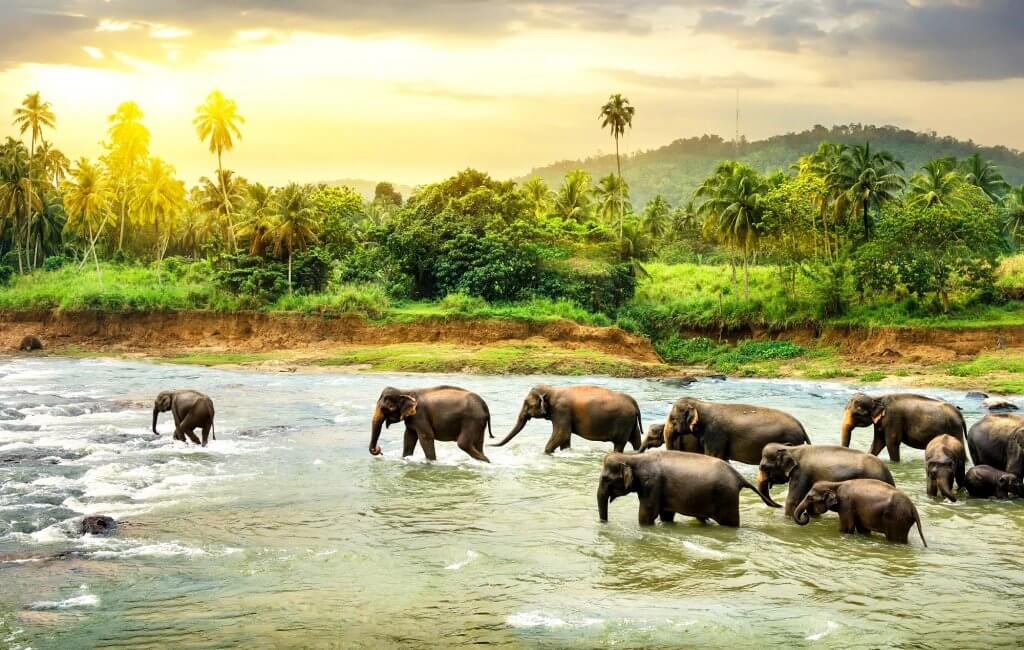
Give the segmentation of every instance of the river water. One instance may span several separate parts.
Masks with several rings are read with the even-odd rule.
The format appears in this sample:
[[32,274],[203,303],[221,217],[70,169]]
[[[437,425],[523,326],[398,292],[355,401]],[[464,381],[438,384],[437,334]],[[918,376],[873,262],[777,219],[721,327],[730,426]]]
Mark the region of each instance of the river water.
[[[416,387],[450,382],[475,390],[489,402],[497,436],[507,431],[527,390],[535,383],[597,383],[631,393],[640,402],[646,424],[662,418],[680,394],[785,408],[804,423],[814,443],[837,443],[842,406],[854,388],[834,383],[741,380],[699,382],[687,388],[658,380],[357,374],[273,374],[102,360],[0,358],[0,645],[25,648],[128,647],[448,646],[473,643],[505,647],[763,647],[773,645],[871,647],[1019,646],[1024,636],[1024,503],[975,500],[944,504],[925,495],[922,452],[910,450],[892,472],[922,514],[928,549],[912,534],[910,546],[892,545],[880,537],[839,536],[834,513],[800,528],[746,490],[741,493],[742,528],[730,529],[687,519],[643,529],[636,524],[637,501],[633,495],[611,503],[609,524],[598,523],[595,494],[601,458],[610,446],[573,438],[573,448],[547,458],[542,452],[550,424],[535,420],[508,447],[486,449],[493,465],[473,462],[449,442],[438,444],[438,463],[400,458],[401,427],[384,430],[381,458],[368,455],[369,421],[374,400],[383,386]],[[218,439],[205,450],[170,440],[171,418],[163,414],[159,439],[148,432],[154,394],[170,387],[192,387],[211,394],[216,402]],[[69,532],[83,514],[110,514],[122,522],[118,536],[80,538]],[[961,405],[970,423],[980,416],[980,405],[958,393],[927,391]],[[866,449],[871,432],[858,428],[853,444]],[[752,479],[757,468],[737,466]]]

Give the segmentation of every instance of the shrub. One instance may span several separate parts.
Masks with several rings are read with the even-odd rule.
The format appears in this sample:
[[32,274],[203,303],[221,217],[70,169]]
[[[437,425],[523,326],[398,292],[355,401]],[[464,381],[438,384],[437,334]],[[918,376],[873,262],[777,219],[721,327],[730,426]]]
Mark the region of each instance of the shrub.
[[688,364],[707,363],[724,350],[729,349],[726,345],[718,343],[707,337],[681,338],[675,334],[667,339],[654,342],[654,348],[662,358],[671,363],[684,363]]
[[45,258],[43,266],[44,270],[51,271],[55,271],[63,267],[72,261],[64,255],[53,255]]
[[9,284],[15,273],[14,267],[7,265],[0,265],[0,286],[5,286]]

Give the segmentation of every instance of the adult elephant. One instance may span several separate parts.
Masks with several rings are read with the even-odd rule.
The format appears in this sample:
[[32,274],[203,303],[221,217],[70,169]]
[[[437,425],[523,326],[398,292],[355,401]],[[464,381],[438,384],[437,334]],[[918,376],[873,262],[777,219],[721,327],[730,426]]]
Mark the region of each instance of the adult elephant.
[[870,453],[877,456],[883,447],[887,449],[890,460],[896,462],[900,461],[900,445],[904,444],[917,449],[925,449],[930,441],[940,435],[949,434],[962,442],[967,430],[963,416],[957,408],[948,402],[915,394],[896,393],[873,397],[863,393],[856,393],[848,401],[841,426],[841,443],[845,448],[850,446],[852,430],[857,427],[874,426],[874,436]]
[[987,465],[1012,474],[1024,480],[1024,416],[1007,413],[988,414],[973,425],[967,436],[967,444],[974,466]]
[[791,517],[797,504],[801,502],[817,481],[843,481],[860,478],[878,479],[894,486],[893,477],[883,461],[872,455],[845,447],[829,445],[804,445],[793,447],[775,443],[765,445],[759,467],[758,489],[768,495],[772,485],[787,483],[789,487],[785,508],[786,517]]
[[[725,460],[734,460],[748,464],[756,464],[760,462],[765,445],[772,443],[791,445],[810,444],[810,440],[800,422],[787,413],[771,408],[743,404],[710,402],[690,397],[682,397],[675,402],[664,424],[662,437],[668,449],[690,451],[686,447],[694,445],[708,455]],[[656,446],[657,439],[649,435],[643,444],[642,449]]]
[[485,462],[491,462],[482,451],[485,430],[490,429],[490,414],[487,405],[479,395],[455,386],[438,386],[423,389],[403,390],[386,386],[377,400],[371,424],[371,438],[368,449],[373,456],[383,453],[378,445],[382,424],[389,426],[400,421],[405,423],[403,457],[412,455],[418,441],[428,460],[436,460],[435,441],[455,441],[461,450],[473,458]]
[[[215,434],[214,421],[215,412],[213,402],[209,396],[194,390],[172,390],[159,393],[154,403],[153,413],[152,430],[154,434],[160,435],[156,428],[159,414],[171,410],[175,423],[174,440],[186,441],[186,435],[193,443],[200,444],[205,447],[212,433],[212,439],[216,440]],[[202,438],[201,443],[194,433],[195,428],[202,428]]]
[[721,525],[735,527],[739,526],[739,491],[744,488],[754,491],[767,506],[780,507],[768,495],[753,485],[727,462],[704,455],[685,452],[669,451],[658,454],[626,454],[614,452],[605,456],[597,496],[600,521],[607,521],[608,504],[616,498],[635,491],[639,499],[639,525],[652,525],[659,516],[663,522],[672,522],[676,514],[694,517],[703,523],[712,518]]
[[532,387],[524,400],[515,425],[508,435],[493,446],[503,446],[519,433],[530,419],[535,418],[550,420],[552,424],[552,433],[545,447],[545,454],[551,454],[557,449],[568,449],[571,443],[571,433],[593,441],[612,442],[616,452],[623,451],[628,441],[636,449],[640,448],[642,437],[642,426],[640,410],[636,401],[627,394],[592,385],[580,385],[564,387],[554,387],[542,384]]

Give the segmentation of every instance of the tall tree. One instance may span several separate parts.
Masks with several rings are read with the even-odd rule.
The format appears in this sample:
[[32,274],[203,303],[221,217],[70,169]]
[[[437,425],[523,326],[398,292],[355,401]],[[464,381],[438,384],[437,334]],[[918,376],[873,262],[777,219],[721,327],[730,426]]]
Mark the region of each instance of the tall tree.
[[541,177],[533,177],[521,185],[521,190],[532,213],[535,219],[539,220],[548,214],[552,207],[554,197],[546,182]]
[[150,132],[142,123],[144,115],[140,107],[134,101],[127,101],[119,105],[113,114],[108,116],[108,134],[109,140],[105,145],[108,152],[103,158],[112,187],[112,201],[118,213],[118,237],[117,250],[123,250],[126,226],[130,220],[129,209],[135,200],[134,191],[149,154]]
[[271,241],[274,228],[274,191],[258,182],[247,185],[246,191],[247,199],[243,209],[244,219],[239,223],[238,232],[238,238],[249,243],[248,250],[249,254],[255,256],[263,254],[266,247]]
[[870,213],[873,208],[876,215],[883,204],[896,199],[900,190],[904,187],[905,181],[902,175],[903,164],[886,151],[872,151],[870,143],[843,148],[836,165],[825,182],[842,193],[841,199],[837,206],[839,210],[845,208],[854,214],[859,213],[862,217],[865,240],[871,236],[871,222]]
[[908,204],[913,205],[923,205],[929,207],[938,205],[947,206],[964,204],[964,199],[957,193],[965,183],[952,158],[939,158],[927,162],[911,179],[907,194]]
[[201,206],[209,216],[209,225],[212,231],[220,233],[224,241],[231,245],[232,250],[235,250],[235,227],[230,215],[240,212],[243,208],[246,201],[246,189],[248,182],[243,178],[234,174],[231,170],[223,170],[219,173],[217,182],[203,176],[199,180],[199,198]]
[[[615,141],[617,173],[618,177],[622,180],[619,144],[619,139],[625,132],[626,128],[631,128],[636,108],[630,105],[629,100],[618,93],[610,95],[609,100],[601,107],[599,117],[602,121],[601,126],[610,130]],[[619,237],[621,240],[624,214],[620,214],[619,221]]]
[[660,194],[656,194],[645,206],[642,213],[642,226],[644,231],[655,241],[659,241],[668,233],[670,226],[671,210],[669,205]]
[[[13,123],[19,130],[20,134],[24,135],[26,131],[30,131],[29,169],[28,180],[30,189],[40,173],[35,167],[36,141],[42,141],[44,128],[56,129],[56,120],[50,102],[42,100],[40,92],[36,92],[26,95],[20,106],[15,109]],[[22,224],[26,257],[33,246],[29,238],[31,233],[28,223],[32,216],[34,205],[41,204],[42,191],[32,190],[37,199],[30,207],[29,212],[25,214]]]
[[158,280],[160,282],[162,261],[174,233],[181,213],[186,205],[186,195],[184,183],[176,178],[174,168],[159,158],[154,157],[149,159],[140,176],[132,207],[139,216],[140,221],[152,226],[154,233]]
[[199,139],[204,142],[209,140],[209,152],[217,154],[218,178],[221,182],[221,189],[228,212],[226,216],[229,222],[230,243],[233,249],[237,249],[234,237],[234,225],[232,221],[231,206],[227,190],[223,182],[224,178],[222,159],[223,152],[232,150],[236,139],[241,140],[240,125],[246,122],[238,112],[236,101],[227,98],[218,90],[214,90],[207,97],[205,102],[197,107],[197,115],[193,121]]
[[9,137],[0,149],[0,214],[4,219],[0,224],[0,234],[10,226],[11,238],[18,255],[19,272],[23,272],[29,263],[27,259],[26,236],[29,231],[28,225],[32,216],[42,205],[42,199],[31,178],[29,153],[22,142]]
[[1004,232],[1008,235],[1015,245],[1020,246],[1024,239],[1024,183],[1020,186],[1012,189],[1006,196],[1003,202],[1002,215]]
[[97,277],[103,282],[96,252],[96,244],[109,219],[109,192],[106,180],[98,167],[83,156],[72,169],[68,180],[63,183],[65,209],[68,219],[65,227],[87,242],[80,268],[84,267],[91,252],[95,263]]
[[275,254],[279,255],[286,250],[288,257],[288,279],[289,293],[292,293],[292,265],[293,253],[296,249],[304,250],[312,243],[317,241],[318,224],[311,198],[311,188],[291,183],[278,192],[275,202],[275,224],[273,234],[275,245]]
[[629,187],[621,176],[610,174],[600,179],[594,190],[598,205],[598,214],[605,223],[618,226],[620,241],[623,230],[623,222],[627,213],[632,211],[629,199]]
[[961,162],[959,166],[959,170],[965,182],[981,189],[988,198],[995,203],[998,203],[1011,187],[1005,180],[997,165],[992,161],[983,159],[980,154],[976,152]]
[[554,214],[564,219],[581,223],[590,219],[592,214],[591,195],[591,177],[589,173],[583,170],[573,170],[566,174],[563,183],[555,197],[552,209]]

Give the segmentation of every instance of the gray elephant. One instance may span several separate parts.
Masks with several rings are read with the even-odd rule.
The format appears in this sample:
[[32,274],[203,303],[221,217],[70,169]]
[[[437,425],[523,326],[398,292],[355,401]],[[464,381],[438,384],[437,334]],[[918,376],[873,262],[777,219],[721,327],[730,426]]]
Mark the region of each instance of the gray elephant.
[[1003,471],[988,465],[978,465],[970,469],[966,474],[966,488],[970,496],[983,498],[994,497],[1001,499],[1009,499],[1013,495],[1024,497],[1024,487],[1020,478],[1011,473]]
[[786,517],[792,516],[796,505],[804,498],[817,481],[844,481],[859,478],[868,478],[880,480],[894,486],[894,479],[883,461],[872,455],[845,447],[828,445],[804,445],[793,447],[770,442],[764,449],[759,467],[758,489],[768,495],[772,485],[787,483],[789,487],[785,508]]
[[485,430],[490,429],[490,414],[487,405],[479,395],[455,386],[438,386],[423,389],[405,390],[389,387],[383,390],[376,403],[371,424],[371,436],[369,450],[372,455],[378,455],[382,453],[378,445],[382,425],[390,425],[401,421],[405,423],[403,457],[412,455],[418,441],[428,460],[436,460],[435,441],[455,441],[461,450],[473,458],[485,462],[491,462],[482,451]]
[[[790,415],[772,408],[742,404],[711,402],[684,396],[675,402],[664,424],[661,439],[669,450],[699,451],[722,460],[734,460],[748,464],[759,464],[764,446],[770,443],[793,445],[810,444],[810,440],[800,422]],[[658,438],[648,434],[641,446],[641,450],[659,445]]]
[[830,510],[839,513],[839,532],[843,534],[881,532],[892,542],[908,544],[908,531],[916,524],[923,546],[928,547],[922,532],[920,517],[916,508],[908,496],[888,483],[873,479],[853,479],[844,481],[817,481],[793,511],[793,518],[800,526],[809,523],[811,514],[818,516]]
[[549,419],[552,424],[552,433],[545,447],[545,454],[551,454],[557,449],[566,449],[570,447],[572,433],[593,441],[612,442],[615,451],[622,452],[628,442],[636,449],[640,448],[642,437],[642,424],[640,410],[636,401],[627,394],[596,386],[582,385],[563,387],[536,385],[528,392],[513,428],[508,435],[493,446],[503,446],[519,433],[531,418]]
[[[658,422],[649,425],[647,432],[642,441],[639,451],[642,453],[648,449],[660,447],[664,444],[664,433],[665,427],[664,423]],[[705,453],[696,435],[692,434],[686,434],[676,437],[674,450],[694,453]]]
[[696,518],[703,523],[712,518],[721,525],[735,527],[739,526],[739,491],[744,488],[752,489],[769,507],[781,507],[768,496],[748,481],[727,462],[704,455],[685,452],[665,451],[660,453],[638,454],[609,453],[604,460],[597,496],[600,520],[607,521],[608,504],[616,498],[635,491],[639,499],[639,525],[652,525],[659,516],[663,522],[672,522],[676,513]]
[[925,449],[930,441],[939,435],[948,434],[963,441],[967,431],[964,419],[958,408],[948,402],[919,395],[903,393],[895,393],[874,397],[861,393],[856,393],[848,400],[840,430],[842,447],[850,447],[852,428],[873,426],[874,436],[870,453],[876,456],[883,448],[887,449],[890,460],[898,463],[900,459],[900,445],[904,444],[917,449]]
[[1000,414],[988,414],[972,426],[967,437],[967,444],[974,465],[987,465],[1013,474],[1019,478],[1024,479],[1024,416],[1006,413]]
[[945,434],[932,439],[925,451],[926,479],[927,494],[932,497],[940,493],[947,499],[953,502],[957,501],[954,491],[954,481],[958,488],[965,486],[966,458],[966,453],[961,440]]
[[[214,422],[215,412],[213,402],[207,395],[194,390],[174,390],[160,392],[154,403],[152,430],[154,434],[160,435],[156,428],[159,414],[171,410],[175,423],[174,440],[186,441],[186,435],[192,442],[206,447],[210,437],[216,441]],[[193,433],[196,428],[202,428],[202,442]]]

